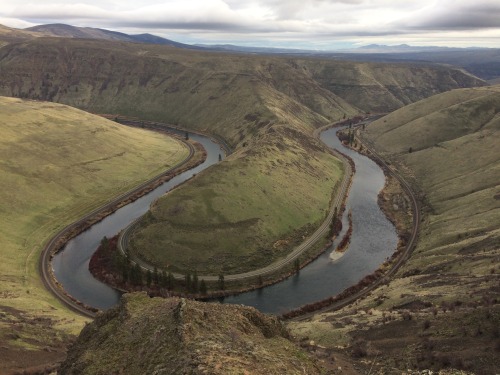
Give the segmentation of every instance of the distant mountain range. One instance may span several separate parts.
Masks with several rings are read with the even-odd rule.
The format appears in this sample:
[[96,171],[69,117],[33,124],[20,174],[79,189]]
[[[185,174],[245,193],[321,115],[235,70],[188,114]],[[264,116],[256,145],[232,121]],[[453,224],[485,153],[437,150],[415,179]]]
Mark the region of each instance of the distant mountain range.
[[405,53],[426,52],[449,51],[479,50],[488,50],[488,48],[475,47],[467,48],[448,47],[436,46],[411,46],[406,44],[394,45],[387,45],[371,44],[369,45],[363,46],[353,49],[349,49],[337,51],[335,52],[360,53]]
[[191,45],[177,42],[158,36],[146,33],[133,35],[104,29],[88,27],[78,27],[65,24],[46,24],[23,29],[26,31],[44,34],[44,36],[96,39],[130,42],[155,44],[175,46],[179,48],[213,50],[236,52],[255,53],[298,54],[352,53],[403,53],[426,52],[449,51],[480,50],[489,50],[486,48],[456,48],[432,46],[411,46],[406,44],[394,45],[386,45],[372,44],[355,48],[331,51],[323,50],[284,48],[249,46],[243,46],[228,44],[217,44],[213,45],[203,44],[199,44]]
[[301,56],[305,57],[309,56],[354,61],[394,62],[437,63],[458,66],[479,77],[492,83],[500,83],[500,48],[460,48],[429,46],[412,46],[404,44],[390,46],[386,45],[373,44],[351,49],[329,51],[298,49],[242,46],[227,44],[210,45],[204,44],[191,45],[177,42],[151,34],[144,34],[132,35],[104,29],[88,27],[79,27],[63,24],[50,24],[21,29],[10,28],[0,25],[0,46],[5,43],[19,41],[39,37],[56,37],[98,39],[110,41],[155,44],[171,46],[184,49],[235,53]]
[[141,43],[156,44],[174,46],[174,47],[192,49],[200,49],[200,47],[181,43],[147,33],[143,34],[132,35],[98,28],[84,27],[79,27],[63,24],[49,24],[45,25],[41,25],[23,29],[32,32],[42,33],[47,36],[74,38],[99,39],[105,40]]

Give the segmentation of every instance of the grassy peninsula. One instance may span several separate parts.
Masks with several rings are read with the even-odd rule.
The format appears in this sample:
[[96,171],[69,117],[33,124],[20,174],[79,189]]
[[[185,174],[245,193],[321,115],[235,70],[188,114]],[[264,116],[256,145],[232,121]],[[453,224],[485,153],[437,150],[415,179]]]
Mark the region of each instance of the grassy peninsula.
[[332,196],[343,172],[341,162],[323,149],[319,143],[304,134],[301,141],[287,129],[283,127],[273,129],[256,141],[259,145],[247,150],[243,149],[222,163],[211,173],[204,173],[198,176],[185,187],[158,200],[136,228],[131,237],[129,251],[134,257],[138,255],[159,268],[175,272],[196,272],[203,275],[234,274],[263,267],[288,254],[294,246],[298,245],[322,223],[328,213]]

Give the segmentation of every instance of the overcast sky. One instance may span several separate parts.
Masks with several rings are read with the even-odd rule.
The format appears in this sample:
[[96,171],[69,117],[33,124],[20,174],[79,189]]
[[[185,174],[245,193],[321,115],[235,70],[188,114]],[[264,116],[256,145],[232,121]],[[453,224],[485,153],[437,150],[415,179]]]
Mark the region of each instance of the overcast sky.
[[0,23],[12,27],[22,28],[40,24],[57,23],[104,28],[129,33],[150,33],[185,43],[205,43],[212,44],[227,43],[243,45],[322,49],[350,48],[373,43],[393,45],[398,44],[468,47],[473,46],[500,47],[500,0],[268,0],[53,0],[0,0]]

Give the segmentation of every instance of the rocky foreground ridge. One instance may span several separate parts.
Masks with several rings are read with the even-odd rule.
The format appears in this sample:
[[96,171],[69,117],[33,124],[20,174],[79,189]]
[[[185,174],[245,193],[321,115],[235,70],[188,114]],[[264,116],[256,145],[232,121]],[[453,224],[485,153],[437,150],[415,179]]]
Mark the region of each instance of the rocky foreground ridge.
[[120,305],[98,316],[95,321],[85,327],[62,365],[59,373],[64,374],[256,374],[322,374],[318,363],[289,340],[287,331],[277,318],[263,314],[250,307],[197,302],[178,298],[150,298],[144,293],[125,294]]

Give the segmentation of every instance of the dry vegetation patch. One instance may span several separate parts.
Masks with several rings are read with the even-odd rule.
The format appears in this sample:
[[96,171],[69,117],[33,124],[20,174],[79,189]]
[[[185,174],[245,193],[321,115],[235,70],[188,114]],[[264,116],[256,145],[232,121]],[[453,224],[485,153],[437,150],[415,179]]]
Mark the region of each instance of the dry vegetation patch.
[[198,302],[175,298],[150,298],[144,294],[126,294],[120,305],[97,317],[95,321],[86,327],[68,354],[68,358],[62,366],[62,371],[67,374],[106,374],[119,372],[125,374],[153,373],[170,374],[305,374],[324,374],[318,362],[289,340],[288,332],[277,318],[265,315],[250,307]]

